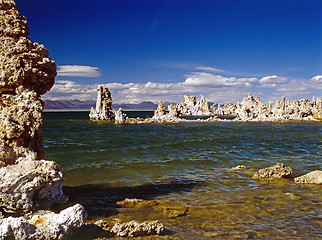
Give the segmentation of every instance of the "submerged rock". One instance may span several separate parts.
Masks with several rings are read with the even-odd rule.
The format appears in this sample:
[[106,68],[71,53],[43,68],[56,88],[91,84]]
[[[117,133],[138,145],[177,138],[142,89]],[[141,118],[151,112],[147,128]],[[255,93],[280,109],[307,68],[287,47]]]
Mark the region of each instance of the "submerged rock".
[[292,169],[289,167],[284,167],[286,166],[282,163],[278,163],[274,165],[263,169],[261,169],[254,174],[252,178],[257,179],[281,178],[290,178],[292,173]]
[[126,223],[117,223],[111,228],[111,232],[121,237],[135,237],[139,236],[156,235],[160,235],[163,233],[165,229],[164,225],[157,220],[155,221],[139,223],[134,220]]
[[249,167],[242,165],[238,165],[235,167],[230,168],[233,170],[247,169],[249,169]]
[[316,170],[311,172],[310,172],[304,175],[294,178],[294,182],[298,184],[322,184],[322,171],[320,170]]

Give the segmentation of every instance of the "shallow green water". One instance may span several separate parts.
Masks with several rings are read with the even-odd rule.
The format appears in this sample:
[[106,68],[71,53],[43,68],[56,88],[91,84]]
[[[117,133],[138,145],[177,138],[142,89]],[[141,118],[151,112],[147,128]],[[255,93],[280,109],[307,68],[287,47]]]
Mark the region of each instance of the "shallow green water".
[[[79,201],[86,207],[91,218],[102,217],[111,222],[135,220],[141,221],[159,219],[171,231],[163,238],[174,239],[249,239],[319,239],[322,234],[322,196],[322,186],[298,186],[287,180],[269,182],[252,180],[251,176],[256,170],[281,162],[293,168],[294,177],[318,169],[322,169],[321,146],[322,123],[239,123],[229,122],[168,124],[120,125],[104,122],[92,122],[88,120],[86,111],[69,113],[46,113],[43,131],[46,159],[55,160],[63,168],[65,191],[71,196],[71,201]],[[188,210],[182,216],[172,217],[151,207],[143,208],[121,208],[116,202],[125,198],[137,198],[149,200],[156,200],[168,206],[179,206]],[[238,171],[230,169],[241,163],[252,168]],[[152,113],[140,112],[142,117],[148,116]],[[96,234],[87,236],[91,238]]]

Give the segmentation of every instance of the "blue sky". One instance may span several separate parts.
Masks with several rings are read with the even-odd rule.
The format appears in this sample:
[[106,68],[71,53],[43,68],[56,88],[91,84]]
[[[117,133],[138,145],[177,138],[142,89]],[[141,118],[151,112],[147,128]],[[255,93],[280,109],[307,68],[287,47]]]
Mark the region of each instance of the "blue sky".
[[97,84],[108,84],[115,102],[133,102],[165,100],[179,102],[185,94],[194,95],[205,95],[208,100],[220,103],[235,102],[240,101],[250,92],[261,97],[263,101],[276,100],[284,95],[289,100],[322,96],[322,1],[318,0],[90,0],[15,0],[22,15],[26,16],[31,30],[29,37],[34,41],[44,44],[50,53],[50,57],[55,60],[59,70],[55,85],[51,91],[44,96],[45,99],[95,99]]

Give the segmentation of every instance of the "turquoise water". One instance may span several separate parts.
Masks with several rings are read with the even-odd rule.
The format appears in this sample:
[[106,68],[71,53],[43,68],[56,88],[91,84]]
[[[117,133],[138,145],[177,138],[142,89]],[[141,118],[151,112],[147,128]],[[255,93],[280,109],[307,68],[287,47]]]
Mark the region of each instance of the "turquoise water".
[[[71,201],[80,202],[89,210],[89,219],[103,218],[110,222],[136,220],[141,221],[158,219],[167,226],[170,232],[162,238],[171,239],[286,239],[319,239],[322,234],[322,190],[322,186],[299,186],[289,180],[271,181],[258,181],[251,179],[252,174],[259,169],[280,162],[293,168],[294,177],[313,170],[322,169],[321,146],[322,134],[322,123],[305,123],[301,122],[283,123],[240,123],[234,122],[198,123],[122,125],[99,121],[88,121],[88,112],[65,112],[63,113],[46,113],[43,131],[46,159],[55,161],[63,168],[65,192],[70,195]],[[159,209],[122,207],[115,203],[126,198],[137,198],[156,201],[171,208],[187,209],[182,216],[170,217]],[[138,116],[142,117],[151,116],[151,112],[132,112],[132,117]],[[242,164],[251,168],[237,171],[231,168]],[[95,234],[86,237],[93,239]]]

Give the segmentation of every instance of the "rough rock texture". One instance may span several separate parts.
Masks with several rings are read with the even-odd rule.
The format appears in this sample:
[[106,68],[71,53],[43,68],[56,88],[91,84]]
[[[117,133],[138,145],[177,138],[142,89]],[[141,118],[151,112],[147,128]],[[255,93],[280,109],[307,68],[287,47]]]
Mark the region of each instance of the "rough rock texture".
[[178,106],[180,113],[184,115],[193,115],[194,109],[195,106],[197,102],[196,101],[196,97],[194,96],[190,96],[186,95],[185,94],[184,99]]
[[75,204],[75,205],[66,209],[62,211],[58,214],[51,212],[36,214],[28,221],[32,224],[37,227],[37,235],[44,237],[48,239],[61,239],[69,235],[76,229],[82,226],[87,217],[87,214],[83,206],[79,204]]
[[90,113],[89,115],[90,119],[97,120],[114,120],[115,116],[114,112],[111,107],[112,103],[112,99],[111,94],[108,88],[102,85],[101,85],[99,86],[98,87],[98,93],[96,105],[96,108],[91,108]]
[[[291,120],[308,120],[321,119],[322,113],[322,97],[315,98],[311,101],[305,99],[299,100],[295,100],[291,103],[285,101],[285,97],[282,97],[280,101],[276,101],[274,105],[270,104],[266,104],[262,103],[259,97],[254,98],[252,94],[249,94],[247,98],[244,98],[242,102],[237,104],[235,107],[235,112],[237,116],[237,120],[246,121],[268,121]],[[223,108],[223,113],[231,112]]]
[[119,123],[124,123],[126,121],[127,117],[127,115],[123,113],[123,112],[122,108],[119,108],[118,110],[114,112],[115,116],[115,121]]
[[177,107],[178,110],[181,115],[194,116],[211,115],[212,113],[204,96],[201,96],[201,99],[198,101],[196,101],[196,97],[194,96],[190,96],[186,95],[185,94],[184,99]]
[[155,235],[159,235],[163,233],[165,229],[164,225],[158,221],[156,220],[157,221],[148,222],[138,223],[135,221],[131,221],[127,223],[117,223],[112,227],[111,232],[117,235],[117,236],[126,237],[135,237],[140,236]]
[[313,171],[301,176],[294,178],[294,182],[300,184],[322,184],[322,171],[320,170],[315,170],[317,171]]
[[165,107],[162,101],[158,101],[158,106],[156,110],[155,109],[153,118],[156,119],[165,119],[167,118],[166,114],[167,115],[165,108]]
[[41,133],[41,129],[43,122],[43,102],[40,97],[52,87],[56,73],[56,65],[48,56],[48,52],[45,47],[28,39],[29,30],[26,19],[19,14],[14,1],[0,0],[0,213],[12,214],[17,215],[25,215],[25,217],[14,217],[10,216],[6,218],[1,214],[0,225],[0,239],[54,239],[63,237],[73,229],[81,225],[85,216],[83,207],[79,205],[66,209],[57,215],[51,212],[40,218],[34,223],[27,219],[33,211],[43,208],[47,208],[54,204],[66,202],[67,198],[62,191],[62,172],[58,165],[53,161],[40,160],[44,156]]
[[292,169],[289,167],[284,167],[286,166],[282,163],[278,163],[274,165],[263,169],[261,169],[254,174],[252,178],[256,179],[279,178],[290,178],[292,173]]
[[62,211],[58,214],[51,212],[41,212],[34,214],[30,220],[26,219],[22,217],[16,217],[18,218],[11,217],[0,219],[0,239],[14,238],[15,239],[62,239],[69,235],[76,229],[82,226],[85,220],[87,215],[85,209],[81,205],[77,204]]
[[48,207],[53,204],[62,203],[66,202],[69,199],[63,194],[61,185],[62,177],[62,173],[58,165],[52,161],[38,160],[38,161],[22,159],[18,164],[0,168],[0,210],[9,213],[18,213],[23,214],[41,206],[44,207]]
[[36,227],[28,222],[25,218],[21,217],[16,218],[12,217],[7,217],[9,218],[0,219],[0,239],[14,238],[15,239],[27,239],[35,235],[36,231]]
[[174,120],[179,119],[180,115],[180,113],[178,109],[175,105],[171,104],[169,105],[168,106],[168,118]]
[[43,102],[39,97],[48,91],[54,83],[54,79],[56,75],[56,65],[48,56],[48,52],[43,45],[33,42],[27,37],[30,31],[25,18],[19,14],[14,1],[4,0],[0,0],[0,91],[1,95],[0,100],[0,167],[10,164],[14,164],[17,158],[33,155],[40,160],[43,156],[43,150],[40,131],[42,126],[42,118]]
[[62,176],[59,166],[53,162],[41,160],[35,160],[43,157],[43,149],[41,131],[43,120],[43,102],[40,97],[52,87],[56,73],[56,64],[48,58],[48,53],[44,46],[33,42],[27,38],[29,30],[26,19],[19,14],[14,1],[0,0],[0,115],[0,210],[9,213],[23,214],[33,209],[39,202],[44,202],[48,205],[59,202],[66,201],[66,197],[62,194],[61,187]]

